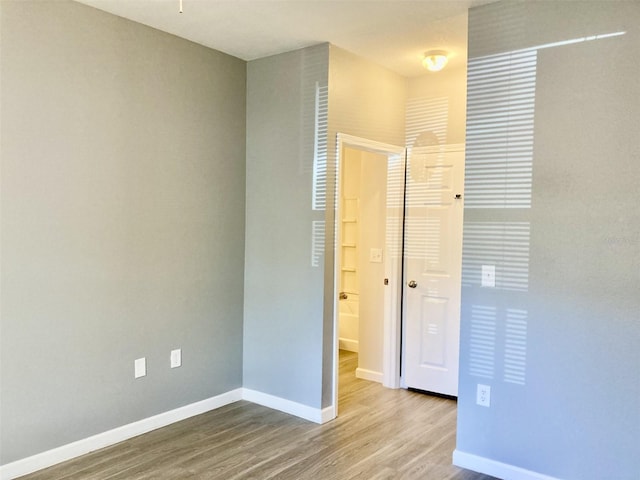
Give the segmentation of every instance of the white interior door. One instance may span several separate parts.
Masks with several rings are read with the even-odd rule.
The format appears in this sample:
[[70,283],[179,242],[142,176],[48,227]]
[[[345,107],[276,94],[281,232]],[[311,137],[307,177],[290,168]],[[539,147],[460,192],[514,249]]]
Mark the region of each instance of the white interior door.
[[407,177],[405,235],[405,281],[404,294],[405,308],[404,351],[404,384],[408,387],[457,397],[458,385],[462,235],[464,159],[463,145],[447,146],[414,148],[409,159],[409,171]]

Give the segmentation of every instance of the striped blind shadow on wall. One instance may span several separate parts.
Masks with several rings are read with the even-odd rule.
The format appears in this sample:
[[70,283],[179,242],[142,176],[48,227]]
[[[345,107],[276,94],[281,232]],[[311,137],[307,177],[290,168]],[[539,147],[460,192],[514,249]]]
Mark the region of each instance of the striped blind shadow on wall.
[[[472,305],[471,310],[470,331],[468,340],[469,350],[469,356],[468,373],[472,376],[488,380],[492,380],[501,377],[505,383],[524,385],[526,380],[527,338],[527,311],[523,309],[507,308],[502,310],[494,306]],[[502,357],[501,365],[496,361]]]
[[[463,242],[462,277],[462,288],[482,288],[482,265],[495,265],[495,289],[514,292],[527,292],[529,284],[530,225],[526,215],[517,214],[531,207],[532,187],[536,71],[537,55],[536,50],[493,55],[470,59],[468,67],[467,111],[464,207],[466,212],[487,209],[508,209],[511,213],[507,221],[478,221],[471,215],[465,214]],[[468,374],[488,381],[501,379],[506,383],[524,385],[526,381],[527,330],[528,314],[526,308],[508,308],[501,305],[486,305],[473,303],[468,311],[469,327],[466,341],[469,347]]]
[[[328,101],[328,85],[315,82],[315,89],[313,113],[314,120],[313,129],[314,133],[313,146],[312,199],[312,210],[320,212],[324,215],[326,207],[327,183],[327,155]],[[325,246],[325,219],[312,221],[311,267],[321,267]],[[334,237],[334,245],[336,240]]]
[[[575,38],[499,54],[470,58],[468,66],[468,89],[465,178],[465,214],[463,249],[462,288],[483,288],[481,281],[482,265],[495,265],[495,289],[507,292],[529,292],[529,259],[531,228],[526,211],[531,208],[532,198],[536,73],[539,50],[573,44],[611,38],[626,34],[621,31]],[[468,313],[470,328],[468,332],[469,358],[468,373],[473,376],[490,380],[500,378],[506,383],[525,385],[526,375],[528,312],[526,308],[509,308],[503,306],[472,304]],[[510,220],[496,221],[479,221],[478,218],[498,218],[505,215]],[[496,210],[502,210],[506,214],[498,214]],[[472,215],[479,210],[480,216]]]
[[533,165],[535,99],[537,58],[539,50],[573,44],[611,38],[626,34],[621,31],[588,36],[550,43],[506,53],[485,56],[469,59],[468,70],[465,193],[465,208],[530,208]]
[[[508,308],[473,304],[471,308],[468,344],[470,353],[469,372],[472,376],[488,379],[492,379],[501,374],[504,382],[524,385],[526,373],[527,330],[528,312],[526,308]],[[529,222],[466,222],[463,245],[462,288],[483,288],[481,284],[481,273],[482,265],[496,265],[495,289],[514,292],[524,292],[528,291],[530,226]],[[504,359],[500,365],[495,365],[498,357]],[[495,370],[501,368],[500,373]]]

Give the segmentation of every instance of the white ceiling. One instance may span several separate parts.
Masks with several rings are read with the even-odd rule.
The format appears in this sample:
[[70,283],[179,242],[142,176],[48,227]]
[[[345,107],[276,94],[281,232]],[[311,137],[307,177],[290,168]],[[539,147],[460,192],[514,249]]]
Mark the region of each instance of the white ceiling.
[[466,63],[466,43],[467,11],[468,7],[489,3],[496,0],[420,0],[416,1],[388,0],[183,0],[183,14],[178,13],[180,0],[76,0],[83,3],[190,40],[240,58],[247,61],[324,42],[328,42],[382,65],[406,77],[420,76],[426,73],[421,63],[424,52],[430,49],[444,49],[450,51],[450,69]]

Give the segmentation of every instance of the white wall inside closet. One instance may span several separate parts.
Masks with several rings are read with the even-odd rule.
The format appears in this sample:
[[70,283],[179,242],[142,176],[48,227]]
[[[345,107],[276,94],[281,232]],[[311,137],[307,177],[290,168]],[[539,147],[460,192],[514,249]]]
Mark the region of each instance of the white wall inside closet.
[[384,276],[384,253],[386,220],[387,156],[346,147],[344,158],[342,196],[342,251],[341,291],[346,292],[347,298],[340,301],[341,312],[353,312],[340,315],[340,347],[352,345],[359,350],[358,376],[382,382],[383,359],[384,285],[381,280]]

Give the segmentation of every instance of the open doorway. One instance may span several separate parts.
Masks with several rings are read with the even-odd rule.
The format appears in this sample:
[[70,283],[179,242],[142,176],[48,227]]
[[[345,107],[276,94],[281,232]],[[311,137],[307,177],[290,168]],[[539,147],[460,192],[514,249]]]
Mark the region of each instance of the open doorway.
[[347,146],[343,149],[340,203],[341,207],[339,247],[341,251],[340,278],[338,309],[339,349],[358,353],[358,363],[355,371],[356,377],[382,383],[382,345],[384,306],[384,275],[385,231],[386,221],[385,214],[387,182],[387,155]]
[[334,323],[335,346],[334,385],[336,412],[338,403],[339,353],[340,347],[358,354],[356,376],[381,383],[387,387],[398,388],[400,380],[400,312],[402,288],[402,248],[405,168],[406,158],[404,147],[390,145],[338,133],[338,204],[336,221],[337,243],[335,262]]
[[[407,387],[440,395],[457,396],[460,263],[461,259],[462,181],[464,170],[464,145],[441,145],[413,149],[409,169],[404,148],[344,135],[338,135],[338,195],[334,305],[335,359],[335,406],[338,402],[340,350],[353,352],[343,366],[355,365],[355,377],[378,382],[389,388]],[[402,304],[408,313],[405,319],[401,318]],[[411,287],[404,293],[403,282]]]

